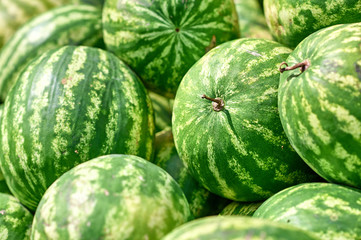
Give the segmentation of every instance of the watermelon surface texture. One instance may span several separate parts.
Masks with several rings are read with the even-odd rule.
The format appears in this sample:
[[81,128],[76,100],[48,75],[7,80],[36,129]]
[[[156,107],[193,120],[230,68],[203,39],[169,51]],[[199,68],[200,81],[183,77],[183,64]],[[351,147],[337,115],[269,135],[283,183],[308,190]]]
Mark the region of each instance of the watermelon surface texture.
[[182,0],[151,0],[137,1],[107,0],[104,5],[103,16],[104,39],[108,49],[113,52],[132,68],[140,77],[148,88],[169,97],[174,97],[178,86],[183,76],[193,64],[209,50],[215,46],[226,41],[240,37],[237,15],[233,0],[186,1]]
[[[4,177],[1,171],[1,167],[0,170],[0,193],[6,193],[11,194],[11,193],[7,185]],[[0,127],[1,125],[1,118],[3,109],[3,105],[0,105]],[[1,138],[1,128],[0,130],[0,140]],[[0,148],[0,155],[2,154]]]
[[220,215],[230,215],[249,216],[253,216],[254,213],[259,207],[263,202],[253,202],[249,203],[237,202],[233,202],[229,204],[221,211]]
[[187,198],[191,212],[195,218],[218,214],[229,202],[229,200],[220,197],[210,192],[204,188],[193,178],[185,167],[176,150],[172,133],[170,127],[156,134],[155,141],[155,154],[153,163],[154,163],[165,170],[177,181]]
[[[282,129],[277,107],[277,94],[279,82],[278,66],[286,59],[291,50],[276,42],[260,39],[239,39],[221,45],[212,50],[195,64],[185,76],[178,90],[173,109],[173,132],[176,148],[181,158],[193,176],[205,187],[212,192],[219,195],[232,200],[246,202],[264,200],[280,190],[301,182],[312,181],[316,174],[303,162],[292,148]],[[222,103],[217,103],[203,97],[217,99]]]
[[331,182],[343,184],[361,188],[361,91],[361,23],[333,26],[319,31],[306,38],[294,51],[286,61],[289,67],[302,62],[305,68],[303,72],[298,69],[283,72],[280,77],[279,100],[280,117],[285,131],[293,147],[306,163],[322,177]]
[[104,46],[102,34],[101,15],[101,11],[94,7],[86,5],[70,5],[51,10],[33,19],[19,29],[1,50],[0,55],[0,101],[4,101],[6,96],[11,88],[26,65],[34,58],[47,50],[67,45],[82,45],[99,47]]
[[167,128],[171,127],[172,107],[172,103],[173,99],[170,99],[150,91],[149,92],[149,96],[152,102],[153,109],[154,113],[155,131],[156,133],[161,131]]
[[153,155],[154,123],[151,103],[143,84],[129,68],[114,55],[103,50],[89,47],[66,46],[61,48],[49,51],[34,60],[24,71],[10,92],[5,103],[1,127],[2,138],[1,145],[3,155],[0,156],[2,170],[12,192],[29,209],[34,210],[46,189],[62,174],[77,165],[98,156],[114,153],[118,153],[136,155],[150,160]]
[[213,216],[194,220],[183,225],[177,228],[161,240],[207,240],[211,239],[228,240],[237,240],[241,239],[250,240],[307,240],[314,240],[319,239],[313,235],[313,234],[292,226],[280,223],[272,222],[268,220],[251,218],[252,217],[230,216]]
[[119,240],[126,239],[145,239],[154,240],[159,239],[173,229],[189,220],[190,214],[188,203],[182,191],[179,186],[168,173],[155,165],[139,157],[124,155],[107,155],[91,160],[72,169],[63,175],[47,190],[36,211],[31,235],[33,240],[42,239],[62,240],[67,239],[71,240],[82,239],[115,239]]
[[38,15],[51,9],[62,5],[69,2],[69,0],[60,0],[56,1],[50,0],[30,0],[32,1],[24,0],[1,0],[0,3],[0,48],[8,41],[17,30],[19,28],[33,17]]
[[294,48],[305,38],[311,34],[323,28],[338,24],[352,23],[361,22],[361,0],[278,0],[264,0],[264,10],[267,23],[271,32],[274,36],[276,40],[285,45]]
[[321,239],[327,240],[331,239],[346,240],[356,240],[360,239],[361,233],[361,192],[347,187],[329,183],[308,183],[291,187],[280,192],[274,195],[263,203],[255,212],[254,217],[272,220],[278,222],[286,223],[314,233]]
[[31,229],[33,218],[32,214],[23,206],[20,203],[16,198],[10,195],[4,193],[0,193],[0,236],[1,240],[29,240],[30,238]]

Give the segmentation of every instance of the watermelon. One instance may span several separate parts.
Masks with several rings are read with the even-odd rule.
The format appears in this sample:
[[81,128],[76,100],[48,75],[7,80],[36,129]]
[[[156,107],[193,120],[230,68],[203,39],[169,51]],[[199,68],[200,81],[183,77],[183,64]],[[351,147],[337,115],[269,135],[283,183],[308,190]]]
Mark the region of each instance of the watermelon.
[[279,0],[264,0],[264,9],[266,20],[271,32],[277,41],[289,47],[294,48],[305,38],[311,34],[323,28],[337,24],[354,23],[361,21],[361,0]]
[[191,66],[210,49],[223,42],[240,37],[237,15],[233,0],[186,1],[182,0],[148,0],[138,1],[106,0],[103,10],[103,18],[104,40],[108,49],[113,52],[135,70],[148,88],[165,96],[173,98],[181,79]]
[[283,72],[280,78],[279,101],[280,118],[285,131],[293,147],[306,163],[320,175],[328,181],[361,188],[361,91],[361,23],[331,26],[311,35],[301,42],[291,55],[285,60],[289,67],[283,65],[279,68]]
[[229,200],[219,197],[211,193],[200,185],[189,173],[180,159],[174,144],[173,136],[170,128],[169,128],[157,133],[155,139],[155,154],[153,163],[154,163],[165,170],[175,179],[182,189],[188,201],[191,213],[193,214],[194,218],[198,218],[211,215],[215,215],[221,212],[221,211],[229,202]]
[[161,131],[169,127],[171,127],[172,105],[172,100],[170,99],[155,93],[151,91],[149,91],[149,96],[152,102],[153,110],[154,112],[155,130],[156,133]]
[[103,50],[89,47],[66,46],[58,49],[50,50],[32,61],[22,73],[6,99],[1,126],[2,137],[0,161],[3,173],[13,194],[29,209],[34,210],[46,189],[62,174],[77,165],[88,160],[105,154],[118,153],[136,155],[149,160],[153,157],[154,124],[152,106],[144,86],[132,71],[114,55]]
[[38,15],[51,9],[62,5],[69,2],[69,0],[56,0],[58,1],[50,0],[32,0],[30,1],[26,0],[1,0],[0,3],[0,49],[16,31],[20,27],[33,17]]
[[33,218],[32,214],[23,206],[20,203],[16,198],[10,195],[4,193],[0,193],[0,240],[29,240],[30,238],[31,229]]
[[16,32],[14,36],[9,40],[0,53],[0,69],[2,73],[0,76],[0,100],[3,102],[10,89],[14,84],[23,68],[34,58],[47,50],[67,45],[103,46],[101,18],[101,11],[95,7],[84,5],[75,6],[74,4],[68,6],[60,7],[47,12],[35,18],[26,24]]
[[64,174],[47,190],[36,211],[31,235],[33,240],[42,239],[62,240],[67,239],[149,239],[159,239],[173,229],[189,220],[191,216],[187,200],[179,186],[168,173],[155,165],[139,157],[126,155],[107,155],[89,161],[77,166]]
[[309,183],[302,184],[288,188],[274,195],[263,203],[255,212],[254,217],[272,220],[278,222],[286,223],[314,233],[321,239],[330,239],[359,240],[361,235],[361,191],[356,191],[350,188],[330,183]]
[[259,207],[263,202],[252,202],[248,203],[238,202],[233,202],[229,204],[221,211],[220,215],[224,215],[222,216],[229,215],[249,216],[253,216],[254,213]]
[[277,95],[279,79],[278,65],[287,58],[291,50],[278,43],[269,40],[244,38],[226,43],[212,50],[193,66],[182,80],[175,99],[173,111],[173,131],[176,148],[182,160],[193,176],[205,187],[213,193],[232,200],[245,202],[258,201],[264,200],[280,190],[298,183],[315,180],[315,174],[302,160],[292,148],[283,132],[277,109]]
[[242,37],[253,38],[262,38],[272,40],[273,38],[271,34],[267,25],[263,11],[258,0],[234,0],[238,16],[238,20],[241,33],[242,33]]
[[251,218],[252,217],[236,216],[213,216],[194,220],[183,225],[177,228],[167,235],[161,240],[206,240],[211,239],[234,240],[238,239],[253,240],[257,240],[261,239],[268,240],[314,240],[319,239],[311,233],[289,225],[285,224],[272,222],[268,220]]

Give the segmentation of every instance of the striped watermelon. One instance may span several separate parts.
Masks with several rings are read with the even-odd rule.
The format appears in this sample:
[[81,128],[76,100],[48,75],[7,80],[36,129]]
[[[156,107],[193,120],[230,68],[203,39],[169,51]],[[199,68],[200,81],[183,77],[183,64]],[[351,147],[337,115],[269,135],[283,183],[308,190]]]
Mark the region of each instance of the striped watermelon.
[[155,132],[159,132],[163,130],[168,127],[171,127],[172,106],[172,100],[155,93],[150,91],[149,94],[150,100],[151,98],[154,114],[155,128]]
[[104,7],[103,16],[104,38],[107,47],[130,66],[140,77],[148,88],[169,97],[173,97],[182,78],[191,66],[210,49],[223,42],[240,37],[236,11],[233,0],[186,1],[182,0],[148,0],[138,1],[106,0]]
[[238,20],[241,33],[242,33],[242,37],[255,38],[260,38],[272,40],[273,38],[271,34],[267,25],[263,11],[258,0],[234,0],[238,16]]
[[204,188],[192,177],[184,166],[179,156],[175,147],[172,133],[170,127],[156,134],[155,143],[155,152],[154,163],[165,170],[175,179],[182,189],[188,201],[191,212],[195,218],[199,218],[205,216],[218,214],[229,202],[229,200],[214,195]]
[[329,183],[309,183],[307,184],[302,184],[288,188],[274,195],[263,203],[254,214],[254,217],[268,219],[274,221],[285,223],[313,232],[321,239],[327,240],[331,239],[346,240],[359,240],[361,235],[361,192],[352,190],[353,189]]
[[261,39],[248,39],[244,38],[226,43],[212,50],[192,67],[183,79],[176,95],[173,112],[173,131],[176,147],[181,159],[185,162],[191,173],[201,184],[212,192],[224,197],[237,201],[255,201],[264,200],[280,190],[298,183],[313,180],[315,175],[298,156],[289,143],[282,129],[278,114],[277,103],[277,95],[279,79],[278,65],[287,58],[291,50],[275,42]]
[[31,228],[33,217],[31,213],[23,206],[20,203],[16,198],[8,194],[0,193],[0,240],[29,240],[30,238]]
[[[280,79],[279,102],[280,116],[285,131],[292,145],[299,155],[321,176],[331,182],[339,183],[361,188],[361,87],[361,23],[334,26],[324,29],[307,37],[294,51],[286,61],[288,68],[281,67],[281,70],[290,70],[282,73]],[[291,71],[294,65],[299,63],[301,68]],[[299,69],[304,70],[303,74]]]
[[52,8],[62,5],[69,2],[69,0],[30,0],[1,0],[0,3],[0,48],[5,44],[16,31],[20,27],[33,17],[47,11]]
[[33,240],[42,239],[62,240],[67,239],[149,239],[159,239],[176,227],[189,220],[190,214],[188,203],[182,191],[172,177],[159,167],[139,157],[124,155],[108,155],[91,160],[72,169],[59,178],[46,192],[36,211],[31,235]]
[[253,216],[254,213],[259,207],[263,202],[253,202],[249,203],[237,202],[232,202],[224,208],[220,214],[221,215],[232,215],[249,216]]
[[313,235],[313,234],[286,224],[277,223],[262,219],[257,219],[249,217],[233,216],[218,217],[215,216],[194,220],[177,228],[161,240],[207,240],[211,239],[218,240],[234,240],[238,239],[253,240],[314,240],[319,239]]
[[47,50],[67,45],[76,45],[103,46],[101,18],[101,11],[95,7],[84,5],[77,6],[73,5],[69,5],[51,10],[35,18],[17,31],[13,37],[9,40],[0,53],[0,68],[1,72],[0,79],[0,100],[3,101],[11,88],[14,84],[23,68],[34,58]]
[[264,0],[264,8],[266,20],[271,32],[278,41],[283,44],[292,48],[295,48],[304,38],[320,29],[330,26],[343,23],[355,23],[361,21],[361,0],[278,0]]
[[153,154],[153,146],[154,130],[153,113],[150,100],[142,83],[128,67],[112,54],[96,48],[68,46],[49,51],[34,60],[23,72],[6,99],[1,126],[2,138],[1,144],[3,155],[0,160],[4,175],[13,194],[29,209],[34,210],[46,189],[61,175],[72,167],[97,156],[113,153],[121,153],[141,156],[150,160]]

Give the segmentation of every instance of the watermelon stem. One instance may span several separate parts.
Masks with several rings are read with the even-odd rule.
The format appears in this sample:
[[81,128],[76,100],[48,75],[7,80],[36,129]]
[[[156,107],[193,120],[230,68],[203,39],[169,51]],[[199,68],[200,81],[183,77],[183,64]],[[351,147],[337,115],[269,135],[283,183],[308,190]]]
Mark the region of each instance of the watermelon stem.
[[[303,62],[295,64],[294,66],[289,67],[287,63],[286,62],[282,62],[279,68],[280,73],[284,73],[282,72],[287,71],[293,70],[299,68],[300,68],[301,73],[302,73],[309,68],[310,65],[310,61],[308,60],[304,60]],[[286,67],[281,67],[284,65],[286,65]]]
[[204,99],[206,99],[212,101],[212,105],[215,112],[216,111],[218,112],[223,110],[225,105],[224,101],[222,100],[224,99],[218,98],[211,98],[207,96],[204,93],[201,98]]

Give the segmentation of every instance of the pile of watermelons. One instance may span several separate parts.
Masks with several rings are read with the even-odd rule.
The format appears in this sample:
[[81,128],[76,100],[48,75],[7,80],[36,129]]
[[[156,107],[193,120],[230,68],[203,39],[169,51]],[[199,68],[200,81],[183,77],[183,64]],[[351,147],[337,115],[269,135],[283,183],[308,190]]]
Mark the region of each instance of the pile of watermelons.
[[127,239],[141,240],[232,239],[315,239],[360,240],[361,234],[361,0],[179,0],[0,0],[0,7],[0,226],[0,239],[108,240]]

